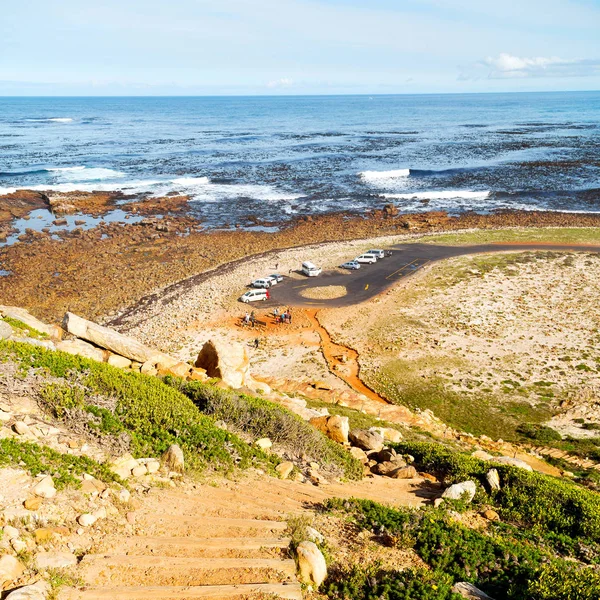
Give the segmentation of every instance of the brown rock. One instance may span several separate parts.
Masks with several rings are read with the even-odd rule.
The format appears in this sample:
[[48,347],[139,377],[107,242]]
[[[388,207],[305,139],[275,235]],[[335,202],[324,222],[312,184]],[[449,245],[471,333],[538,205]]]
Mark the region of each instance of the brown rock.
[[482,512],[482,516],[487,519],[491,521],[497,521],[501,520],[499,515],[495,510],[491,509],[487,509]]
[[32,511],[36,511],[41,507],[43,500],[41,497],[32,497],[27,499],[26,499],[23,504],[26,509]]
[[417,473],[416,469],[412,466],[408,466],[400,468],[390,476],[397,479],[411,479],[416,477]]

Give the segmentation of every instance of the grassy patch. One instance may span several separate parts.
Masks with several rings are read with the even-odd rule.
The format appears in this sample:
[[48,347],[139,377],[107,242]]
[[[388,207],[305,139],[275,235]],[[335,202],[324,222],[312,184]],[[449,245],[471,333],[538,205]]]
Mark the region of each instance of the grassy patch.
[[131,438],[130,449],[135,456],[159,456],[172,444],[177,443],[183,448],[188,468],[199,471],[208,468],[229,472],[236,466],[243,468],[255,465],[268,466],[278,460],[247,444],[237,436],[216,427],[213,418],[202,414],[189,398],[156,378],[137,373],[125,372],[109,365],[61,352],[56,352],[25,344],[0,341],[0,358],[17,362],[23,370],[38,369],[63,380],[50,392],[46,389],[46,399],[51,398],[54,412],[60,417],[60,411],[74,406],[88,413],[92,422],[99,425],[104,433],[111,434],[126,431]]
[[471,232],[451,233],[429,236],[415,239],[414,243],[422,243],[456,245],[479,244],[509,242],[545,242],[561,244],[600,244],[600,228],[587,228],[533,228],[490,230],[480,230]]
[[165,380],[193,401],[202,412],[227,423],[237,430],[249,434],[255,438],[268,437],[287,451],[290,455],[298,457],[305,455],[343,476],[353,479],[360,479],[362,475],[362,465],[341,446],[331,440],[292,412],[277,404],[263,399],[227,391],[199,382],[186,382],[172,377]]
[[28,442],[23,442],[13,439],[0,439],[0,467],[16,467],[25,469],[34,477],[40,473],[52,475],[56,489],[60,490],[69,486],[78,487],[82,481],[78,478],[87,473],[104,482],[121,481],[118,477],[109,470],[107,466],[99,463],[87,457],[59,453],[47,447]]
[[6,316],[0,318],[12,327],[19,334],[26,335],[33,338],[40,339],[47,339],[49,336],[45,333],[39,331],[20,321],[10,317]]

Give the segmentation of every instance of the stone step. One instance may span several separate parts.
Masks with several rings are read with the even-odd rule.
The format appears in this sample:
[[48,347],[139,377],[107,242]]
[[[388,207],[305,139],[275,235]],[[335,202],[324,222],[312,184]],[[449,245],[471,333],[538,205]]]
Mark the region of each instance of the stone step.
[[284,532],[288,525],[282,521],[219,517],[184,517],[176,515],[163,515],[146,524],[144,534],[153,536],[160,532],[167,533],[177,531],[185,535],[188,531],[190,535],[201,533],[203,537],[231,537],[260,535],[260,532]]
[[290,538],[261,537],[257,538],[207,538],[185,537],[141,537],[136,537],[123,539],[118,546],[120,552],[137,555],[161,555],[167,557],[195,557],[216,558],[220,557],[257,558],[262,554],[289,548]]
[[286,581],[295,581],[296,566],[294,561],[290,559],[285,560],[270,558],[201,558],[128,555],[103,555],[98,554],[85,556],[80,565],[80,570],[85,580],[99,586],[124,584],[142,586],[151,583],[158,586],[192,586],[242,584],[279,583]]
[[260,594],[267,597],[271,596],[288,600],[302,600],[301,584],[295,583],[289,584],[254,584],[207,586],[183,586],[163,587],[155,586],[90,588],[82,591],[71,589],[63,591],[59,596],[60,600],[192,600],[196,599],[225,600],[241,599]]

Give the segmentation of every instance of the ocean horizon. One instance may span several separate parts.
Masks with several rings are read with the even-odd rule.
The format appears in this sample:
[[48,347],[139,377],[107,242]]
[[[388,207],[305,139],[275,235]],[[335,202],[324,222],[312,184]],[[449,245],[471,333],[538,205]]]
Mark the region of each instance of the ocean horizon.
[[192,213],[212,226],[244,222],[251,218],[283,220],[298,216],[347,211],[360,214],[392,202],[405,213],[441,210],[454,214],[500,210],[548,210],[586,212],[600,212],[600,92],[513,92],[509,93],[220,96],[0,97],[0,195],[26,189],[55,192],[116,191],[135,196],[189,195]]

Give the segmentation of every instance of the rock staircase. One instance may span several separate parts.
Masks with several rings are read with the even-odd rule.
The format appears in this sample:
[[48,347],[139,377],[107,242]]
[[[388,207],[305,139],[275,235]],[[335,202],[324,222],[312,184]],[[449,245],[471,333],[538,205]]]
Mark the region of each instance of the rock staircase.
[[[106,540],[96,553],[86,555],[80,563],[78,576],[87,583],[84,588],[64,590],[60,598],[66,600],[133,600],[236,599],[268,596],[293,600],[302,600],[301,586],[296,579],[296,565],[286,552],[291,540],[285,537],[286,522],[281,520],[275,502],[264,500],[254,504],[251,510],[241,502],[233,502],[213,501],[208,509],[198,498],[173,491],[158,491],[148,507],[145,503],[133,536],[114,537]],[[163,503],[157,503],[158,496],[166,496]],[[236,516],[220,516],[220,513],[232,513]]]
[[256,475],[236,482],[223,479],[212,485],[194,484],[171,490],[153,489],[143,500],[130,535],[108,536],[97,549],[83,558],[76,574],[86,583],[82,588],[62,589],[59,600],[156,600],[231,599],[272,597],[294,600],[302,600],[301,587],[295,576],[295,563],[287,556],[286,517],[306,514],[308,509],[330,497],[362,497],[397,505],[420,506],[438,493],[424,479],[400,480],[378,477],[349,484],[334,483],[318,487],[308,484]]

